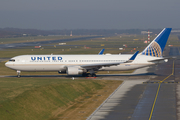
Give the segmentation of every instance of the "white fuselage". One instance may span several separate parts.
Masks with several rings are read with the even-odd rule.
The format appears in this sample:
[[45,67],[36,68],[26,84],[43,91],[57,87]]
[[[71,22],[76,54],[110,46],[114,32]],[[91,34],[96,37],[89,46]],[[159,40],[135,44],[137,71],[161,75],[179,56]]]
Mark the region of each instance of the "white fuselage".
[[81,74],[84,76],[89,76],[89,74],[92,76],[96,76],[95,71],[103,70],[106,71],[112,71],[129,70],[136,69],[148,66],[157,64],[158,63],[164,62],[164,58],[162,56],[163,51],[171,31],[171,28],[164,28],[152,42],[151,42],[140,54],[138,50],[134,55],[129,54],[117,55],[102,55],[103,51],[100,52],[99,55],[23,55],[12,58],[7,62],[4,64],[8,67],[12,69],[17,70],[18,76],[19,78],[20,72],[21,71],[57,71],[60,73],[66,73],[69,75],[77,75]]
[[139,54],[133,62],[129,63],[122,63],[128,60],[132,55],[130,54],[125,54],[123,55],[25,55],[17,56],[13,58],[11,58],[11,61],[6,62],[6,66],[12,69],[22,71],[65,71],[67,66],[78,66],[90,64],[112,63],[120,63],[122,64],[107,67],[103,67],[98,70],[110,71],[113,70],[115,71],[122,70],[127,70],[136,69],[152,65],[153,65],[156,63],[148,62],[150,60],[159,59],[161,58],[156,57],[141,55]]

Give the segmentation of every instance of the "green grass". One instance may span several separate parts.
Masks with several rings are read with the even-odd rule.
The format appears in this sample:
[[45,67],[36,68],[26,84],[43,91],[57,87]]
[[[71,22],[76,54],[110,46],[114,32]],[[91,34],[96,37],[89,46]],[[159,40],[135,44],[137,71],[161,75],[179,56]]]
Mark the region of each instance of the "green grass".
[[37,120],[43,120],[52,118],[53,116],[52,112],[57,110],[59,108],[65,108],[69,105],[74,103],[75,102],[77,98],[84,96],[90,96],[98,90],[103,88],[106,84],[110,83],[112,81],[84,80],[85,79],[79,80],[75,79],[74,82],[72,79],[54,78],[1,78],[0,81],[0,115],[0,119],[3,120]]
[[0,44],[14,43],[27,42],[41,41],[54,40],[62,39],[75,38],[82,37],[80,36],[28,36],[26,37],[22,37],[8,38],[0,38]]

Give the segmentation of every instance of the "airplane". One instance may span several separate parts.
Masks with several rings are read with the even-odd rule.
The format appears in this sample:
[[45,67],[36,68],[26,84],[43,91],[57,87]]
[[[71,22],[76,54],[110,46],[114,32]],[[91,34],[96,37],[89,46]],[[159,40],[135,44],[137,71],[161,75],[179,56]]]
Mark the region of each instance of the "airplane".
[[92,77],[96,76],[96,72],[101,71],[111,71],[132,70],[154,65],[168,61],[168,59],[163,57],[162,55],[166,44],[170,34],[172,28],[164,28],[158,35],[142,52],[138,54],[138,50],[134,55],[130,54],[107,54],[86,55],[22,55],[11,58],[8,62],[5,63],[5,66],[12,69],[17,71],[17,76],[20,77],[21,70],[22,71],[56,71],[59,73],[65,73],[68,75],[73,75],[92,76]]

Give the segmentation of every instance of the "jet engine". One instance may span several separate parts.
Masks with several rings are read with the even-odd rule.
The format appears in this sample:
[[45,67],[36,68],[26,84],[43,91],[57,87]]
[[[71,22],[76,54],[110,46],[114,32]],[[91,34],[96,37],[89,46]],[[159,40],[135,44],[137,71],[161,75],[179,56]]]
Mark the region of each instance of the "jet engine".
[[66,75],[78,75],[83,73],[83,70],[82,70],[77,67],[67,67],[66,73],[68,74]]

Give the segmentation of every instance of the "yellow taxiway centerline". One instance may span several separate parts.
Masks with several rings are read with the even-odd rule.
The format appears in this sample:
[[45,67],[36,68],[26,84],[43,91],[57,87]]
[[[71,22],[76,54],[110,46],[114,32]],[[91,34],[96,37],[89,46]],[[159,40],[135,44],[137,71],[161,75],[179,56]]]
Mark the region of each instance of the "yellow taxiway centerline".
[[174,75],[174,60],[173,62],[172,73],[167,77],[161,81],[159,83],[158,89],[156,95],[153,105],[151,111],[150,115],[149,120],[151,120],[154,109],[157,98],[157,96],[158,96],[161,84],[161,83],[171,76]]

